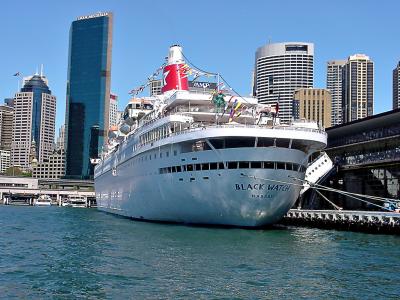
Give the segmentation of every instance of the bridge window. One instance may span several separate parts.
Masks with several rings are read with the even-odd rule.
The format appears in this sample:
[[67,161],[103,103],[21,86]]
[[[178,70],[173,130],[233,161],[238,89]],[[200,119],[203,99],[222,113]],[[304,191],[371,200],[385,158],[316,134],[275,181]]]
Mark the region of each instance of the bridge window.
[[237,169],[237,162],[228,162],[228,169]]
[[239,162],[239,168],[249,168],[249,162]]
[[216,163],[210,163],[210,170],[216,170],[218,166],[218,164]]
[[262,166],[261,162],[259,162],[253,161],[255,162],[251,162],[251,168],[253,168],[257,169],[262,168]]

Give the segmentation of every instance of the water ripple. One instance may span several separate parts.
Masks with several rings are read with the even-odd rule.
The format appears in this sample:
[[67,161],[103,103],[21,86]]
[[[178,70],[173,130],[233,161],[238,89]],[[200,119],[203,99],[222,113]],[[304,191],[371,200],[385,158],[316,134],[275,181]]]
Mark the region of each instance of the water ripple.
[[136,222],[88,209],[45,208],[0,206],[0,250],[0,298],[59,298],[112,299],[116,298],[175,299],[292,299],[296,298],[319,299],[370,299],[375,298],[396,299],[400,298],[400,276],[398,270],[400,263],[400,240],[399,236],[376,235],[290,227],[266,230],[249,230],[193,227]]

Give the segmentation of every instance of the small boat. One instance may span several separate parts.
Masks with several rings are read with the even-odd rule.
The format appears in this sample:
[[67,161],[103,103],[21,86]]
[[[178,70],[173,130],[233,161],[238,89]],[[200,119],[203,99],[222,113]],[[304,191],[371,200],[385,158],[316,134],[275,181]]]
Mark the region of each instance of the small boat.
[[49,206],[53,205],[51,203],[52,200],[50,196],[48,195],[41,195],[36,199],[35,200],[33,205],[36,206]]
[[65,206],[63,201],[62,207],[63,206],[75,207],[82,208],[86,208],[87,206],[87,202],[85,197],[80,195],[69,195],[67,199]]

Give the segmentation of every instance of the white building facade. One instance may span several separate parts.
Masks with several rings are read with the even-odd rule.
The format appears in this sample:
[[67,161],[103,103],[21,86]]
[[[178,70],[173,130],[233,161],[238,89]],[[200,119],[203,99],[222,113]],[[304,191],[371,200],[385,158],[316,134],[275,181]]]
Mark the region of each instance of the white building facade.
[[10,166],[11,160],[11,154],[10,150],[0,150],[0,173],[3,175]]
[[109,119],[109,124],[110,128],[117,125],[118,117],[118,96],[114,94],[111,93],[110,96],[110,100]]
[[309,88],[313,87],[314,46],[312,43],[294,42],[288,42],[286,43],[278,43],[268,44],[257,49],[255,57],[255,65],[253,94],[257,97],[260,103],[275,105],[279,102],[279,116],[284,123],[289,123],[292,119],[292,110],[294,91],[301,88]]

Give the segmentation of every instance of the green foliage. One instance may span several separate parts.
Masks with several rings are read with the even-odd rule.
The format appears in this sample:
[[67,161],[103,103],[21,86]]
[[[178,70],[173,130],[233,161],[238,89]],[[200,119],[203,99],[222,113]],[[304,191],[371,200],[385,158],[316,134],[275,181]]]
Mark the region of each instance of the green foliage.
[[32,172],[24,172],[23,170],[16,166],[11,166],[13,167],[9,167],[5,172],[4,175],[11,176],[17,176],[28,177],[32,177]]

